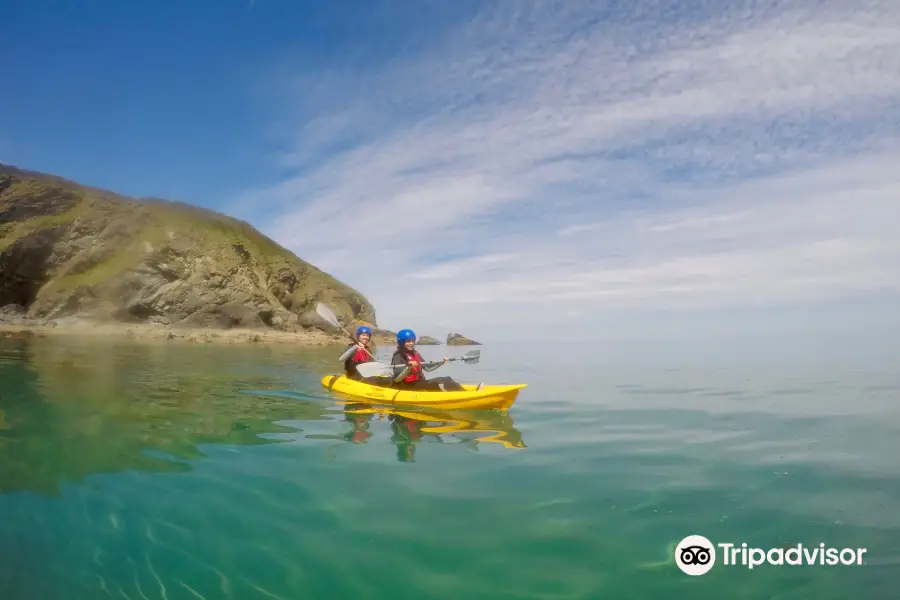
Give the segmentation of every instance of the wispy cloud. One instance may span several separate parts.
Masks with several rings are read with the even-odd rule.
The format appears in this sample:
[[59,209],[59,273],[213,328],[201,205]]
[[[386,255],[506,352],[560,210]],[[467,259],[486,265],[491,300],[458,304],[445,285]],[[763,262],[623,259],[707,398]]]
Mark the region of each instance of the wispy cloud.
[[455,327],[487,335],[526,319],[546,319],[548,305],[565,307],[553,314],[574,315],[605,309],[778,305],[896,290],[900,287],[900,249],[893,226],[900,221],[900,76],[900,5],[888,2],[731,2],[690,9],[679,3],[646,0],[621,7],[584,3],[498,3],[481,10],[466,26],[426,51],[385,63],[378,71],[301,72],[291,85],[305,91],[301,105],[305,122],[281,162],[298,174],[272,187],[243,195],[244,207],[262,203],[278,217],[256,225],[303,257],[360,289],[376,303],[380,322],[388,326]]

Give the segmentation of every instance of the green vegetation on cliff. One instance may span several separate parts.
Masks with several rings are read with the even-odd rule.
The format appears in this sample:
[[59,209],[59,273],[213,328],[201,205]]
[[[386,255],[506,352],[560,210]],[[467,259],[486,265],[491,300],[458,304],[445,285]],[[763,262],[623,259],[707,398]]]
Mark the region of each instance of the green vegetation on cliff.
[[316,301],[325,301],[348,326],[363,321],[375,325],[375,310],[360,293],[292,254],[245,222],[203,208],[156,199],[135,199],[82,185],[53,176],[23,170],[0,164],[0,306],[17,305],[24,307],[28,319],[51,320],[73,315],[111,321],[148,322],[199,327],[272,327],[288,331],[324,325],[314,312]]

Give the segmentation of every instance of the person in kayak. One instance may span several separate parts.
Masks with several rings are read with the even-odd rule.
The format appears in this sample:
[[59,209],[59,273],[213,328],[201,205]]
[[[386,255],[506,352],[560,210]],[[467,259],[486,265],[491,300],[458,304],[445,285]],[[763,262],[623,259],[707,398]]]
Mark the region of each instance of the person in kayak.
[[[394,384],[401,388],[438,391],[464,391],[463,387],[450,377],[439,377],[428,380],[424,376],[424,371],[433,371],[449,361],[448,357],[444,357],[442,362],[426,363],[415,349],[416,335],[411,329],[403,329],[397,333],[398,347],[392,358],[392,364],[395,368]],[[479,388],[483,387],[482,383]]]
[[372,351],[368,345],[371,338],[372,332],[370,328],[366,326],[360,326],[356,332],[357,343],[349,345],[345,351],[340,355],[339,360],[344,363],[346,377],[352,380],[361,381],[373,385],[384,385],[385,381],[381,378],[373,377],[365,378],[358,372],[357,367],[360,364],[370,362],[374,360],[370,354]]

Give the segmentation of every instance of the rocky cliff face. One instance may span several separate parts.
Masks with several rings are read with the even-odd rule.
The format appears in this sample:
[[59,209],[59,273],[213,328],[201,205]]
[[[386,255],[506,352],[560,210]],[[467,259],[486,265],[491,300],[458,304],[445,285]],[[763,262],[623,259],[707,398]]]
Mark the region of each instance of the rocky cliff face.
[[53,320],[69,316],[88,317],[105,321],[154,322],[174,326],[275,328],[286,331],[326,327],[314,312],[316,301],[325,301],[348,327],[362,321],[375,325],[375,310],[361,294],[292,254],[244,222],[207,210],[183,204],[151,199],[136,200],[50,176],[0,165],[0,308],[3,313],[30,320]]

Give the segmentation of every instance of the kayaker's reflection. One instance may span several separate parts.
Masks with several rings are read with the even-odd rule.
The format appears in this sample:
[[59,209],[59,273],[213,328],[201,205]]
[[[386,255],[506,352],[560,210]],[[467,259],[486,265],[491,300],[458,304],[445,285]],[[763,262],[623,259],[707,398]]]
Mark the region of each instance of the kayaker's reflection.
[[[345,419],[352,424],[352,429],[344,435],[345,441],[358,444],[364,443],[373,435],[369,430],[373,414],[361,414],[358,410],[362,407],[358,406],[351,409],[345,406]],[[367,406],[363,408],[371,408]]]
[[426,436],[434,439],[441,444],[444,440],[437,434],[423,432],[422,428],[426,423],[417,419],[413,419],[395,414],[389,414],[392,432],[391,441],[396,447],[397,459],[400,462],[415,462],[415,456],[416,444],[423,440]]
[[311,434],[306,437],[313,439],[330,439],[359,444],[367,443],[374,433],[370,429],[373,420],[388,419],[391,430],[390,442],[395,446],[397,461],[405,463],[416,462],[416,446],[423,441],[449,445],[458,444],[470,450],[477,451],[480,445],[486,443],[498,444],[509,449],[522,449],[527,447],[509,415],[490,411],[443,411],[418,409],[414,412],[384,407],[378,407],[365,403],[349,403],[344,406],[344,420],[351,425],[350,430],[340,434]]
[[359,403],[347,403],[344,408],[344,420],[351,424],[351,428],[347,432],[340,434],[310,434],[305,437],[312,439],[324,439],[339,440],[357,444],[363,444],[373,435],[370,431],[370,427],[374,414],[371,405]]

